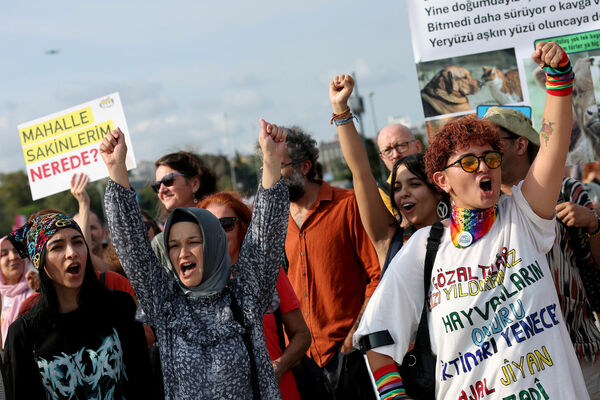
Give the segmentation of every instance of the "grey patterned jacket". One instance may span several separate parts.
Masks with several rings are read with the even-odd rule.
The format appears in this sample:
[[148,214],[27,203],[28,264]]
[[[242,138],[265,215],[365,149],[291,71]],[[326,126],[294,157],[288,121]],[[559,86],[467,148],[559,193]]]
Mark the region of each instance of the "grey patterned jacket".
[[110,180],[105,195],[105,205],[109,229],[119,258],[150,324],[155,328],[161,358],[166,399],[252,399],[249,359],[242,337],[243,329],[234,319],[230,307],[230,289],[235,296],[244,314],[245,324],[251,332],[260,390],[262,399],[280,399],[280,393],[266,347],[262,323],[263,314],[270,304],[277,280],[287,229],[289,202],[287,188],[282,179],[270,189],[259,188],[250,226],[241,248],[237,263],[232,268],[232,277],[227,288],[214,295],[194,300],[185,296],[154,254],[133,192]]

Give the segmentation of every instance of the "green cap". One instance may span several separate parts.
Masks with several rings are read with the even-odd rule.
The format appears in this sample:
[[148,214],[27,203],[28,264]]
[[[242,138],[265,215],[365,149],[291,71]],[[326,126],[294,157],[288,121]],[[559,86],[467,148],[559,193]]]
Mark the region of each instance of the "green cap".
[[527,139],[538,148],[540,144],[539,135],[532,126],[532,120],[520,111],[511,108],[497,107],[490,107],[483,118],[496,124],[514,134]]

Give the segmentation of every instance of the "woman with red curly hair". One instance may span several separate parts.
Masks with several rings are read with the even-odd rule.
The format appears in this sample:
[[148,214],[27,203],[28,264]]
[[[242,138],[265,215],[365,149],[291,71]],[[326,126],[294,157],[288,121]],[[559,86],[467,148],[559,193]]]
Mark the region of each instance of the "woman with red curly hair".
[[554,210],[560,189],[572,122],[571,92],[574,79],[568,57],[555,42],[539,42],[531,57],[546,70],[548,91],[540,134],[541,148],[525,180],[513,187],[512,196],[500,196],[502,147],[493,127],[484,121],[468,116],[447,124],[431,143],[424,157],[429,179],[450,196],[452,203],[451,217],[444,222],[441,240],[433,266],[424,309],[424,262],[430,227],[417,231],[394,259],[369,303],[354,338],[356,345],[365,336],[387,329],[392,343],[373,348],[367,354],[382,399],[410,398],[394,363],[401,363],[417,331],[421,310],[425,310],[431,351],[435,357],[435,397],[439,399],[497,398],[502,399],[546,399],[551,398],[590,399],[560,311],[560,305],[545,256],[554,241]]
[[[263,326],[267,347],[278,382],[283,400],[301,400],[291,368],[298,365],[304,354],[308,350],[311,340],[310,333],[301,313],[298,300],[284,271],[281,268],[271,306],[263,318]],[[252,212],[249,207],[240,200],[237,194],[230,192],[219,192],[205,198],[199,205],[217,217],[226,234],[230,259],[233,265],[237,262],[241,247],[252,217]],[[283,339],[279,337],[280,329],[285,329],[289,342],[283,351],[280,345]],[[281,317],[281,327],[278,328],[275,316],[278,312]]]

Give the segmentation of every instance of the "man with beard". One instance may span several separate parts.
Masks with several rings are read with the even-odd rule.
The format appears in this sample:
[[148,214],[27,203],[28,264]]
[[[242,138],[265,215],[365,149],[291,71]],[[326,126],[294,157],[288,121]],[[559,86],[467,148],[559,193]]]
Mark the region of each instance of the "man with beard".
[[[555,282],[563,315],[572,341],[581,366],[588,391],[592,399],[600,398],[600,332],[594,324],[592,310],[597,307],[600,297],[596,286],[598,281],[598,262],[600,258],[600,220],[595,213],[588,195],[579,181],[564,177],[556,209],[556,237],[552,248],[546,256]],[[531,120],[519,111],[509,108],[491,107],[483,118],[495,123],[502,146],[502,193],[512,194],[512,188],[525,178],[538,151],[540,142],[538,133],[533,129]]]
[[315,140],[296,126],[288,129],[287,141],[288,154],[284,156],[281,167],[283,176],[288,186],[290,197],[290,214],[285,249],[289,263],[288,276],[301,304],[301,309],[312,336],[312,343],[308,354],[323,371],[338,398],[373,399],[374,394],[362,354],[352,349],[352,336],[357,327],[364,308],[379,281],[380,270],[376,253],[362,225],[353,191],[332,187],[325,182],[315,178],[315,169],[318,153]]

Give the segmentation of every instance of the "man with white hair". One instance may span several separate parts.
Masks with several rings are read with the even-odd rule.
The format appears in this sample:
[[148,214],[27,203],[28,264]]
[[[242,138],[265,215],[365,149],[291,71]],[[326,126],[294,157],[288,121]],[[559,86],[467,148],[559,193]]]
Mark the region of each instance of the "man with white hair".
[[391,204],[390,194],[391,174],[395,162],[401,158],[414,154],[420,153],[422,149],[422,145],[420,141],[416,139],[408,127],[398,123],[394,123],[386,126],[378,133],[377,141],[380,156],[390,174],[386,183],[379,188],[381,196],[389,211],[393,214],[396,214]]

